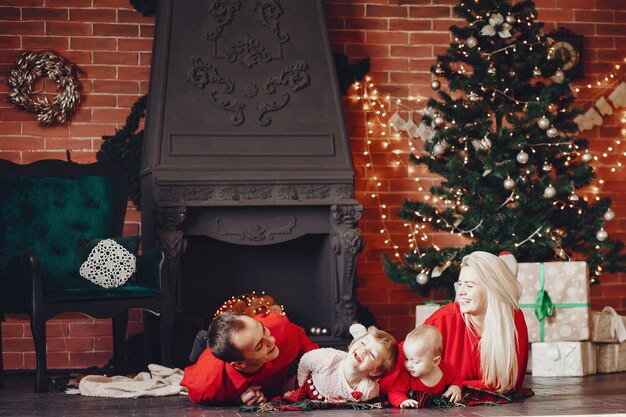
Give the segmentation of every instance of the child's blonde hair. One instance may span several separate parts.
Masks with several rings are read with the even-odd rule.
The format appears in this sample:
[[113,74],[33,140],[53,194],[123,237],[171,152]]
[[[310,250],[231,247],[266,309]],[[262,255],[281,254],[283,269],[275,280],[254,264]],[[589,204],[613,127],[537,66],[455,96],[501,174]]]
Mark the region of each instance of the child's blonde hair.
[[349,348],[366,336],[371,335],[375,341],[383,345],[385,349],[386,356],[383,362],[375,371],[381,374],[387,373],[393,369],[396,363],[398,356],[398,348],[396,339],[388,333],[374,326],[370,326],[367,330],[367,332],[355,339],[350,343]]
[[441,356],[443,349],[443,344],[441,332],[440,333],[439,329],[431,325],[423,324],[415,329],[408,333],[405,339],[405,344],[413,343],[420,339],[426,341],[432,352],[435,357]]

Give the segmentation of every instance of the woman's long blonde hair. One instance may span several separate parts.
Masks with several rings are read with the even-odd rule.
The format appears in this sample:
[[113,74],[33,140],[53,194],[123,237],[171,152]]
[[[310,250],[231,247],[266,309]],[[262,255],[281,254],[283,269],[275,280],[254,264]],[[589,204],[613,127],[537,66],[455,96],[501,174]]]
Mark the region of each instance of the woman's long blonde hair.
[[[518,336],[513,314],[518,307],[518,302],[521,295],[521,286],[514,275],[500,258],[487,252],[476,251],[462,258],[462,267],[469,267],[479,274],[480,283],[486,291],[487,301],[482,335],[479,345],[483,382],[489,386],[494,387],[498,393],[504,393],[514,389],[518,378],[518,359],[517,354]],[[464,320],[468,323],[468,318],[464,316]]]

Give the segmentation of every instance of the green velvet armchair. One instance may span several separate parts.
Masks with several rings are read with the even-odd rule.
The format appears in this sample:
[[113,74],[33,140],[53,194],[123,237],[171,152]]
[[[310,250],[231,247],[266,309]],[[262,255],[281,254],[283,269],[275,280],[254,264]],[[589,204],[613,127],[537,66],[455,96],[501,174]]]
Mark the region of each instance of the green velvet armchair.
[[[170,340],[173,326],[173,305],[161,274],[165,255],[157,247],[135,257],[131,276],[123,285],[109,288],[85,279],[79,272],[86,256],[94,253],[84,249],[85,242],[97,242],[107,238],[119,238],[122,234],[127,203],[127,179],[120,167],[104,163],[82,164],[53,160],[42,160],[23,166],[0,159],[0,311],[0,319],[4,313],[28,313],[35,346],[37,370],[35,384],[35,392],[48,392],[48,378],[46,362],[46,320],[64,312],[78,312],[97,318],[112,318],[114,355],[113,362],[116,368],[122,364],[125,348],[125,336],[129,308],[140,308],[159,316],[160,328],[161,360],[164,365],[171,366]],[[145,337],[151,335],[149,323],[144,320]],[[150,342],[146,342],[146,358],[150,358]],[[2,363],[0,359],[0,384],[2,379]],[[0,329],[0,358],[2,354]]]

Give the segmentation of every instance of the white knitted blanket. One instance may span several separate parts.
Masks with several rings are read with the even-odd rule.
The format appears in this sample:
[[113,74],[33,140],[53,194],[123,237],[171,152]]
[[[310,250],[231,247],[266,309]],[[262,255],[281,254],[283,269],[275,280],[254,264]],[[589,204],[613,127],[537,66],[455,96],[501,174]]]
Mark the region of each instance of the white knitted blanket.
[[155,364],[149,364],[148,368],[150,372],[142,372],[138,374],[133,378],[122,376],[116,376],[110,377],[99,375],[90,375],[83,377],[80,381],[78,390],[75,388],[66,390],[66,394],[78,394],[86,396],[116,398],[159,397],[186,394],[186,388],[179,385],[183,377],[183,371],[177,368],[172,369],[167,367]]

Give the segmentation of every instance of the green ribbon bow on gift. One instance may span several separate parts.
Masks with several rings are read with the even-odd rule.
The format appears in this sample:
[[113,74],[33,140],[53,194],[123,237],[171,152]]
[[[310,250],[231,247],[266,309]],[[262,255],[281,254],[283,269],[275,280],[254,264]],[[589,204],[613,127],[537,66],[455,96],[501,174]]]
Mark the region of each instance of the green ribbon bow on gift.
[[539,321],[540,327],[539,341],[544,343],[545,323],[545,319],[553,316],[555,312],[555,308],[569,308],[584,307],[588,308],[591,304],[587,303],[559,303],[555,304],[553,303],[549,294],[544,288],[545,278],[544,267],[544,263],[540,262],[540,275],[539,280],[540,288],[536,295],[535,304],[520,304],[519,308],[534,308],[535,315]]

